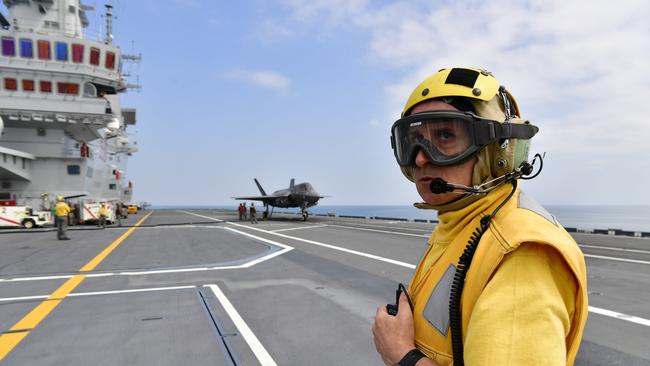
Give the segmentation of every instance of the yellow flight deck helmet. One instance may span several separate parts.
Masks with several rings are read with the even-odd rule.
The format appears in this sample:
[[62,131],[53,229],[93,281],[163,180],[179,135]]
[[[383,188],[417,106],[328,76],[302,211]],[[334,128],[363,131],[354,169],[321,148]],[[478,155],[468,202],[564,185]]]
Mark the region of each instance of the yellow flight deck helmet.
[[[391,132],[391,140],[397,161],[403,173],[409,180],[413,181],[412,169],[417,151],[422,148],[432,163],[442,165],[458,164],[471,158],[476,157],[472,178],[472,185],[476,187],[517,169],[528,159],[529,141],[539,129],[520,117],[520,112],[514,97],[494,77],[490,72],[476,68],[457,68],[443,69],[428,77],[417,86],[406,102],[400,118],[393,126]],[[461,151],[452,152],[444,151],[444,146],[435,141],[424,141],[408,136],[413,134],[413,129],[422,129],[424,115],[410,113],[415,105],[421,102],[433,99],[441,100],[456,107],[460,111],[463,128],[471,140]],[[434,112],[430,114],[436,118],[458,119],[459,112]],[[440,209],[448,207],[433,206],[423,203],[415,207]]]
[[64,197],[62,195],[58,195],[57,197],[57,201],[59,202],[63,202],[64,201]]

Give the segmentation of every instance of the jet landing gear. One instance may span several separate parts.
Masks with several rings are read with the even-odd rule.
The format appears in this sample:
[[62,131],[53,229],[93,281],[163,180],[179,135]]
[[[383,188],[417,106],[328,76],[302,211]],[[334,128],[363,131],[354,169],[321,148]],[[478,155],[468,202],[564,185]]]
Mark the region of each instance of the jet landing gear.
[[309,213],[304,209],[302,209],[301,212],[302,217],[303,221],[307,221],[309,217]]

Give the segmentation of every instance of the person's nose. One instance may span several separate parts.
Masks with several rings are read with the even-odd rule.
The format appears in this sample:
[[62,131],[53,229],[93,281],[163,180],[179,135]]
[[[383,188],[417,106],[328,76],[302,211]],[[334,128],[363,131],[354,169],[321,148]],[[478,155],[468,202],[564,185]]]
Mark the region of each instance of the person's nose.
[[419,149],[415,159],[415,165],[420,168],[425,166],[425,165],[430,163],[429,159],[428,158],[422,149]]

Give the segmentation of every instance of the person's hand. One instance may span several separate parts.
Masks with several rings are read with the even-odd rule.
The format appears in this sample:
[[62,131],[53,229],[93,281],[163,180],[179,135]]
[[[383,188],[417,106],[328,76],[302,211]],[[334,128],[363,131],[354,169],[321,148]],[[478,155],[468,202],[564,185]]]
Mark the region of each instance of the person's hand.
[[415,348],[414,341],[414,327],[412,311],[404,292],[399,297],[399,310],[396,316],[392,316],[388,314],[385,306],[380,306],[377,311],[372,331],[375,345],[378,352],[381,356],[384,363],[389,366],[395,365],[403,358],[406,353]]

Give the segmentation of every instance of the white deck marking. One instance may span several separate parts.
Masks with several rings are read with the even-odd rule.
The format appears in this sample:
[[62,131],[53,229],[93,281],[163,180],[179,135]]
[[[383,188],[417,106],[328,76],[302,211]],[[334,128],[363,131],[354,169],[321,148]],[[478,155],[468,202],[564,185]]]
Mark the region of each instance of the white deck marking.
[[289,228],[274,230],[270,230],[273,232],[289,231],[294,230],[308,229],[326,227],[330,225],[312,225],[310,226],[306,226]]
[[181,210],[177,210],[177,212],[181,212],[183,213],[192,215],[208,219],[219,222],[224,222],[224,220],[222,220],[211,217],[198,214],[187,211]]
[[[203,271],[225,270],[249,268],[253,266],[272,259],[294,249],[293,247],[268,239],[227,227],[218,227],[270,244],[282,249],[266,255],[238,265],[197,267],[183,268],[175,268],[156,270],[126,271],[103,273],[91,273],[85,276],[88,278],[118,276],[132,276],[158,274],[194,272]],[[25,277],[21,277],[5,279],[0,279],[0,282],[18,282],[61,279],[68,279],[73,277],[73,275],[61,275],[59,276]]]
[[588,254],[583,254],[584,257],[589,258],[605,259],[608,260],[626,262],[630,263],[645,264],[649,264],[650,266],[650,261],[639,260],[622,258],[604,256]]
[[304,242],[310,244],[327,248],[352,254],[393,264],[411,269],[415,269],[416,266],[412,264],[388,258],[383,257],[368,253],[349,249],[332,245],[330,244],[304,239],[270,231],[257,228],[250,226],[246,226],[234,223],[230,221],[228,224],[247,228],[248,229],[254,230],[270,234],[279,236],[293,240]]
[[[93,296],[108,295],[132,293],[137,293],[163,291],[169,291],[187,289],[202,287],[207,287],[211,288],[217,285],[205,285],[201,286],[193,285],[187,285],[185,286],[165,287],[122,290],[76,293],[69,293],[66,297],[76,297]],[[592,306],[588,306],[589,312],[609,317],[641,325],[650,327],[650,319],[643,318],[596,307]],[[13,297],[5,298],[0,298],[0,302],[21,301],[46,299],[50,295],[38,295],[34,296]],[[238,328],[243,334],[242,329]],[[221,304],[225,307],[224,303]]]
[[210,288],[241,334],[246,341],[258,360],[262,366],[278,366],[273,359],[255,335],[251,330],[232,304],[218,286],[214,284],[204,286]]
[[[87,296],[110,295],[114,294],[135,293],[147,292],[166,291],[195,288],[200,287],[195,285],[188,285],[184,286],[167,287],[151,288],[134,289],[126,290],[102,291],[96,292],[74,293],[69,294],[65,297],[80,297]],[[0,302],[13,301],[19,301],[39,299],[45,299],[49,297],[49,295],[38,295],[36,296],[15,297],[11,298],[0,298]]]
[[590,306],[588,306],[590,312],[610,317],[642,325],[646,326],[650,326],[650,320],[638,317],[616,312],[610,310]]
[[327,226],[333,227],[344,228],[353,230],[357,230],[373,232],[385,233],[397,235],[409,236],[418,237],[423,238],[421,237],[427,238],[430,236],[426,234],[415,234],[407,233],[392,231],[381,230],[375,229],[363,228],[351,226],[337,225],[331,224]]
[[411,231],[420,231],[425,233],[429,233],[433,230],[429,229],[426,229],[410,228],[402,226],[390,226],[382,225],[370,224],[366,224],[354,222],[350,223],[346,223],[346,225],[355,226],[353,225],[362,226],[381,228],[398,229],[399,229]]
[[622,248],[610,247],[593,245],[577,244],[581,247],[597,249],[609,250],[616,251],[630,252],[635,253],[650,254],[650,251],[644,250],[634,249]]

